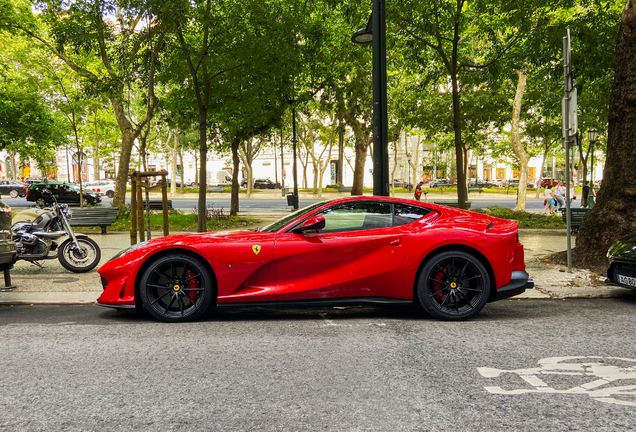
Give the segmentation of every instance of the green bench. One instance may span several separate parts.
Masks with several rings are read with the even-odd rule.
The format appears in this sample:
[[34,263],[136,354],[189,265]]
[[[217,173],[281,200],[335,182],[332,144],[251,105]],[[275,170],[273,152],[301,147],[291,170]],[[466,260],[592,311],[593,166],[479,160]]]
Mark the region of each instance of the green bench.
[[112,224],[117,218],[118,208],[114,207],[102,208],[97,207],[93,208],[80,208],[71,210],[72,216],[69,224],[73,227],[92,227],[97,226],[101,228],[102,234],[106,234],[106,228]]
[[[150,210],[163,210],[163,201],[160,199],[150,199],[149,202]],[[172,209],[172,200],[167,200],[168,209]],[[141,203],[143,203],[144,210],[146,207],[146,202],[145,200]]]
[[[580,226],[585,215],[590,209],[588,208],[570,208],[571,226],[571,234],[577,233]],[[567,220],[566,213],[565,209],[561,209],[563,223],[567,225]]]
[[[450,207],[459,208],[459,204],[458,201],[449,201],[443,200],[445,201],[434,201],[434,205],[435,204],[445,205]],[[466,209],[470,209],[471,207],[472,202],[470,201],[466,201]]]
[[477,192],[482,193],[483,191],[484,190],[480,187],[469,187],[468,190],[469,194],[471,192]]

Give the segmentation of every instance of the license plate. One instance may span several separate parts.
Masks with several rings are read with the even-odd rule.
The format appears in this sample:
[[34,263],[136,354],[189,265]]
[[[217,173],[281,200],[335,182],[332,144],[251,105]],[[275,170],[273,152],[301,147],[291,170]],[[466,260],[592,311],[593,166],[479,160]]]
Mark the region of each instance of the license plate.
[[618,282],[625,285],[636,287],[636,278],[634,277],[630,277],[622,275],[617,275],[618,277]]

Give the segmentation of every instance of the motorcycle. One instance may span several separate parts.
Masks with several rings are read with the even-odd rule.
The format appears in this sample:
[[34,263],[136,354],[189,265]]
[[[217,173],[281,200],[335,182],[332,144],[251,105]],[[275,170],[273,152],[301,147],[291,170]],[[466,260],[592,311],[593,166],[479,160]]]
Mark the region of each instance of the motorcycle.
[[[52,198],[52,204],[48,207],[27,209],[18,213],[14,218],[15,222],[12,227],[13,239],[17,247],[17,258],[31,262],[42,268],[41,260],[57,258],[63,267],[75,273],[82,273],[90,271],[98,265],[101,257],[101,251],[96,242],[86,236],[75,235],[69,223],[72,215],[66,204],[59,204],[52,193],[45,188],[44,193]],[[56,240],[66,236],[70,237],[59,245]],[[58,254],[50,254],[56,250]]]

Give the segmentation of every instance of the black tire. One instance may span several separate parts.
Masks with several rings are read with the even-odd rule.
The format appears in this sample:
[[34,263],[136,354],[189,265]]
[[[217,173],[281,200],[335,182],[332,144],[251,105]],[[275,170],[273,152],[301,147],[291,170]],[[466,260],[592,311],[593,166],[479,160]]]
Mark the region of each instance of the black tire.
[[9,195],[11,198],[15,198],[18,197],[19,194],[17,190],[11,190],[9,194]]
[[106,196],[109,198],[113,198],[114,196],[114,191],[109,190],[109,191],[106,192]]
[[140,295],[143,306],[153,317],[164,322],[183,322],[195,320],[207,310],[216,296],[216,287],[215,282],[207,267],[201,259],[179,253],[175,253],[155,259],[145,270],[140,281]]
[[58,250],[58,259],[63,267],[75,273],[84,273],[93,269],[98,265],[101,258],[101,251],[97,243],[88,237],[84,236],[75,236],[81,248],[78,249],[70,238],[62,243]]
[[420,304],[427,313],[440,320],[457,321],[468,319],[480,312],[487,302],[491,291],[491,284],[489,274],[483,263],[472,254],[461,251],[445,251],[433,256],[426,261],[418,279],[417,292],[417,297]]

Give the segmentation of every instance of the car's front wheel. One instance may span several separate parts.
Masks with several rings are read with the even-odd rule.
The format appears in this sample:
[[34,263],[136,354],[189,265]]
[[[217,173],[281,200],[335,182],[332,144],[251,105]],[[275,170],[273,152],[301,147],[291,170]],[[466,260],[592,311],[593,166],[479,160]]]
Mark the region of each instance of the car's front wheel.
[[212,276],[206,266],[200,258],[178,253],[173,253],[156,259],[145,269],[140,282],[140,295],[143,306],[153,317],[165,322],[182,322],[194,320],[203,314],[211,304],[215,295],[216,287]]
[[487,302],[490,294],[491,286],[489,274],[483,263],[472,254],[462,251],[447,251],[436,254],[427,260],[420,274],[417,287],[417,296],[420,304],[425,311],[434,317],[443,320],[465,320],[479,313]]
[[11,198],[15,198],[18,197],[19,194],[17,190],[11,190],[9,194]]

